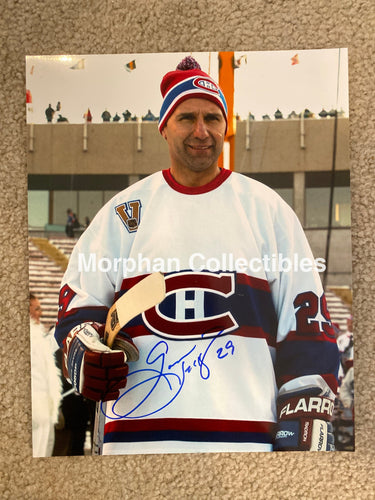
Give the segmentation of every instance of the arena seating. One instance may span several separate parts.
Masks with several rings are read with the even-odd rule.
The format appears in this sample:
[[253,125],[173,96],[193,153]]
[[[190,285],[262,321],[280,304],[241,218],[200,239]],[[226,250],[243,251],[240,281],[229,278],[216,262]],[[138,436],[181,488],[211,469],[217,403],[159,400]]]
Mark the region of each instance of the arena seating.
[[[57,319],[59,290],[61,285],[61,281],[64,273],[63,269],[34,244],[33,239],[29,237],[29,288],[30,292],[37,296],[41,303],[43,314],[41,320],[43,325],[49,330],[54,325]],[[61,239],[58,238],[48,241],[69,257],[76,241],[71,239]]]

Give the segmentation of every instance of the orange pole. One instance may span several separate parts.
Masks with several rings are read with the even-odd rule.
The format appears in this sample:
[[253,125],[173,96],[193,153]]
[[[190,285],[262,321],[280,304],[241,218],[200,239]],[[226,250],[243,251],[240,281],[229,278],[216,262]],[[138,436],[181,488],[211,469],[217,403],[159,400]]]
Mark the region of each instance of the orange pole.
[[[234,170],[234,161],[236,122],[233,111],[234,107],[234,51],[229,51],[227,52],[219,52],[219,85],[222,90],[226,100],[228,111],[228,126],[225,141],[229,144],[230,152],[229,154],[230,162],[229,166],[230,170]],[[219,159],[219,166],[223,168],[223,152]]]

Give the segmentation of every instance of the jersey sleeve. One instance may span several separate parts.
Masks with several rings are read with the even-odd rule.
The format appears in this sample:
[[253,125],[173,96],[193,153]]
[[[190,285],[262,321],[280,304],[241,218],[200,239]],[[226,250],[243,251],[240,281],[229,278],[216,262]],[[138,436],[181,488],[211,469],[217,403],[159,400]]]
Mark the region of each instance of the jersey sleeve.
[[105,242],[108,242],[109,223],[104,213],[97,216],[83,234],[76,244],[71,255],[68,266],[63,278],[59,296],[59,307],[55,333],[56,340],[61,347],[65,338],[73,327],[86,321],[94,321],[100,323],[105,323],[108,310],[115,299],[115,279],[113,273],[113,266],[108,266],[113,260],[112,254]]
[[278,267],[270,282],[272,294],[278,318],[278,326],[275,371],[277,383],[280,391],[301,390],[305,386],[318,386],[332,397],[336,393],[339,362],[339,355],[335,336],[318,270],[323,262],[315,261],[306,237],[297,217],[290,207],[283,203],[278,209],[274,221]]

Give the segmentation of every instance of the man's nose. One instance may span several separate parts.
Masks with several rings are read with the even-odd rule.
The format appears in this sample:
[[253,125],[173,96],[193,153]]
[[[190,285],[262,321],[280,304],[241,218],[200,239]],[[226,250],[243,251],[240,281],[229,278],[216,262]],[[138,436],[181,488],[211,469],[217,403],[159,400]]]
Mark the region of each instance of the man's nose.
[[194,136],[200,139],[204,139],[208,137],[209,136],[207,126],[204,119],[205,118],[198,116],[194,124],[194,128],[193,132]]

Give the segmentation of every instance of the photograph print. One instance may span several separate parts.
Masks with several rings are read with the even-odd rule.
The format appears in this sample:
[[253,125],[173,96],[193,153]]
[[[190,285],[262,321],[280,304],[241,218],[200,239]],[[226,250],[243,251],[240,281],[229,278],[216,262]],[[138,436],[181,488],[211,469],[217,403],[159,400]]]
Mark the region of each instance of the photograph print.
[[28,221],[33,457],[227,452],[354,451],[354,387],[352,305],[348,75],[347,48],[310,50],[142,53],[102,55],[43,55],[26,57],[26,96],[28,184]]

